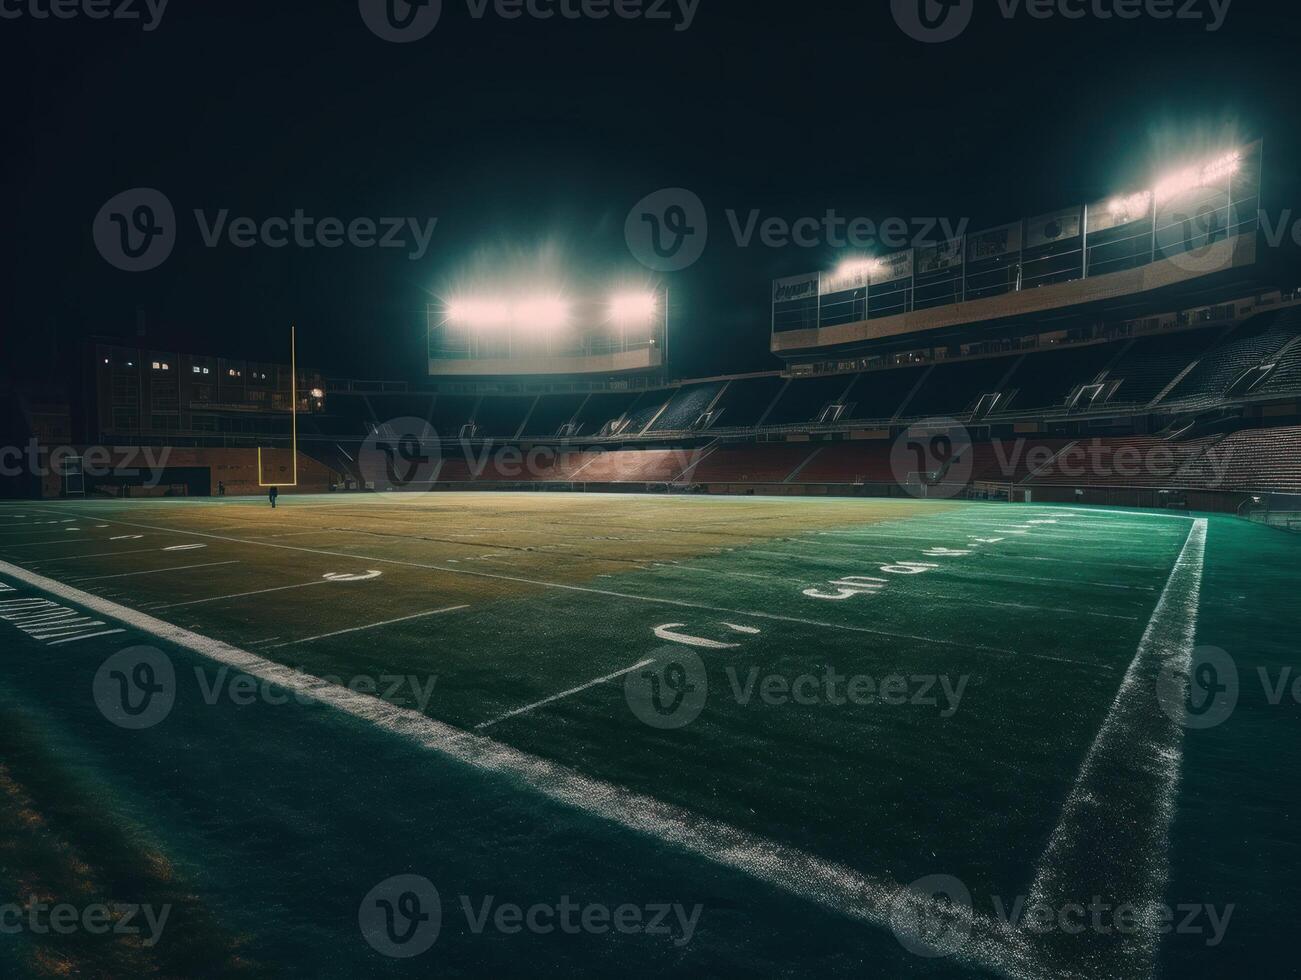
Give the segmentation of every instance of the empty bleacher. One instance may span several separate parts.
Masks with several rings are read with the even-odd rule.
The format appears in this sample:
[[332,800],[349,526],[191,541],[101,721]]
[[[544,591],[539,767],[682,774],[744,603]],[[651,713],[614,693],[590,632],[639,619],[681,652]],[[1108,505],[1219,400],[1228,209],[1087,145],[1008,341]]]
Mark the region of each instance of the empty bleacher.
[[568,423],[587,399],[586,394],[552,394],[540,396],[523,428],[522,437],[554,438],[562,426]]
[[969,411],[981,394],[996,391],[1000,381],[1015,364],[1012,358],[998,357],[964,362],[937,364],[923,386],[902,411],[906,417],[916,417],[963,414]]
[[1185,402],[1209,402],[1224,396],[1230,387],[1245,373],[1279,352],[1301,333],[1301,306],[1259,313],[1243,323],[1226,338],[1210,350],[1189,373],[1162,400],[1163,405]]
[[784,385],[784,379],[776,375],[735,379],[729,382],[714,408],[716,416],[715,427],[739,428],[757,425]]
[[1201,456],[1187,462],[1178,474],[1181,485],[1228,491],[1248,491],[1301,493],[1301,427],[1244,430],[1229,435]]
[[620,434],[628,436],[640,435],[652,421],[656,419],[669,399],[669,392],[661,389],[643,392],[628,410],[625,423],[620,430]]
[[1097,437],[1068,443],[1052,461],[1025,481],[1029,485],[1048,485],[1090,487],[1176,487],[1180,470],[1199,457],[1218,441],[1218,435],[1177,442],[1154,436]]
[[858,375],[843,399],[849,408],[844,418],[858,420],[888,420],[894,417],[904,401],[931,366],[925,365],[864,372]]
[[770,443],[721,445],[702,459],[690,477],[693,483],[728,482],[781,483],[817,448],[809,443]]
[[631,392],[602,392],[592,394],[584,403],[574,419],[576,434],[586,437],[600,435],[608,424],[623,417],[638,398],[638,394]]
[[675,392],[663,412],[650,428],[650,432],[662,432],[686,430],[693,426],[713,401],[722,387],[722,381],[683,386]]
[[1110,405],[1123,404],[1142,406],[1149,403],[1209,348],[1222,333],[1222,329],[1204,329],[1192,331],[1141,338],[1133,342],[1107,372],[1106,381],[1120,380],[1121,384],[1109,401]]
[[515,437],[531,407],[536,400],[536,396],[484,396],[475,413],[474,420],[478,437],[509,438]]
[[855,379],[848,375],[833,375],[821,377],[792,379],[782,392],[767,419],[765,424],[775,426],[816,421],[829,403],[838,401]]
[[999,414],[1028,414],[1035,411],[1064,406],[1068,397],[1076,388],[1095,379],[1120,351],[1114,343],[1057,349],[1027,354],[1001,387],[1011,397],[999,407]]
[[470,422],[479,397],[473,396],[440,394],[434,401],[430,422],[440,438],[447,439],[454,439],[459,437],[464,426]]

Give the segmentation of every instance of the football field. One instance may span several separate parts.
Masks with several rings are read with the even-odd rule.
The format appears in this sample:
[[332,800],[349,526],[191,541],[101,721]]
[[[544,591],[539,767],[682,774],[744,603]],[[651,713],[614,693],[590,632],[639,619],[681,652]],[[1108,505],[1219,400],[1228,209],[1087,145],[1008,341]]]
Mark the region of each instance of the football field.
[[1277,975],[1298,907],[1295,767],[1301,734],[1291,682],[1300,623],[1301,538],[1225,516],[971,502],[521,493],[448,493],[206,500],[76,501],[0,505],[0,843],[0,902],[126,903],[170,911],[152,944],[132,935],[24,935],[0,946],[0,967],[20,976],[475,976],[604,974],[1087,977]]

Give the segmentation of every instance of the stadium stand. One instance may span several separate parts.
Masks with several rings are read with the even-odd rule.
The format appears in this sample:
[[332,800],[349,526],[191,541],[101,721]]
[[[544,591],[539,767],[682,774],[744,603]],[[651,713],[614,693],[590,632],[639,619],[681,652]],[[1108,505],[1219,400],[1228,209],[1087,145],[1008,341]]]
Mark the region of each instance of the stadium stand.
[[1178,402],[1206,403],[1222,397],[1246,373],[1280,352],[1301,333],[1301,309],[1295,306],[1286,309],[1266,311],[1245,321],[1205,355],[1183,379],[1161,400],[1162,405]]
[[1024,481],[1029,485],[1168,487],[1176,485],[1176,475],[1220,440],[1220,436],[1203,437],[1181,442],[1170,441],[1154,436],[1125,436],[1121,437],[1102,437],[1069,443],[1046,465]]
[[715,427],[740,428],[754,426],[762,419],[785,384],[784,379],[776,375],[735,379],[729,382],[715,406]]
[[1253,491],[1291,493],[1301,492],[1301,426],[1244,430],[1229,435],[1202,455],[1188,461],[1179,472],[1176,482],[1180,485],[1230,491]]
[[495,396],[483,398],[476,411],[474,418],[476,433],[480,437],[503,438],[514,438],[536,400],[536,396]]
[[1094,380],[1118,352],[1114,345],[1107,344],[1064,348],[1028,354],[1022,359],[1003,386],[1006,397],[999,410],[999,414],[1023,414],[1064,406],[1072,393],[1081,385]]
[[1272,371],[1255,390],[1264,393],[1268,393],[1292,391],[1301,388],[1301,339],[1291,343],[1280,355]]
[[1000,381],[1014,367],[1014,360],[1004,357],[963,362],[936,365],[923,386],[904,408],[904,414],[913,417],[966,414],[972,408],[981,394],[996,392]]
[[822,444],[818,452],[797,475],[800,483],[819,484],[845,484],[888,483],[894,481],[890,460],[892,444],[891,440],[863,440]]
[[850,386],[853,378],[847,375],[836,375],[827,377],[793,379],[782,392],[765,422],[773,426],[816,421],[830,403],[837,402]]
[[640,435],[663,411],[669,400],[668,394],[663,390],[653,390],[642,393],[627,412],[626,421],[619,430],[620,435],[633,436]]
[[1120,381],[1120,386],[1108,401],[1112,405],[1124,404],[1145,406],[1159,395],[1212,344],[1225,331],[1213,328],[1137,339],[1130,344],[1119,358],[1107,371],[1106,381]]
[[593,393],[581,407],[573,420],[575,434],[587,437],[602,435],[607,425],[623,417],[631,408],[639,396],[635,393],[625,392]]
[[463,428],[471,421],[476,406],[479,400],[478,396],[466,396],[441,394],[435,399],[430,417],[431,425],[441,438],[458,438]]
[[690,429],[711,404],[723,386],[721,381],[683,386],[672,397],[662,413],[650,427],[649,431],[656,432],[681,431]]
[[931,369],[929,365],[870,371],[859,374],[845,396],[845,402],[850,405],[845,418],[857,420],[887,420],[894,417],[904,401],[922,378]]
[[817,448],[807,443],[789,444],[760,444],[736,444],[721,446],[701,460],[691,477],[693,483],[742,483],[746,482],[767,483],[781,483]]
[[551,394],[538,398],[523,428],[522,436],[547,438],[556,436],[561,427],[569,422],[588,398],[584,394]]

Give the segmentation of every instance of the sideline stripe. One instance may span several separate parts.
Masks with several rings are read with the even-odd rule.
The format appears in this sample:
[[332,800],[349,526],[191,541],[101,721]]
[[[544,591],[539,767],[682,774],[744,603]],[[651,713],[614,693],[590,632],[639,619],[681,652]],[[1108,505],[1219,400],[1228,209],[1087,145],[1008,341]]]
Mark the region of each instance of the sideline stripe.
[[[925,911],[946,916],[948,907],[907,893],[900,895],[901,885],[885,877],[871,877],[850,868],[614,784],[593,778],[493,739],[456,728],[429,716],[306,674],[221,641],[198,634],[0,560],[0,573],[296,694],[300,694],[455,761],[487,773],[504,776],[549,799],[753,877],[787,893],[843,915],[883,928],[903,927],[892,913],[905,902],[915,921],[926,922]],[[1006,976],[1029,977],[1027,941],[994,919],[970,915],[971,936],[955,957]]]
[[622,676],[654,662],[654,658],[647,658],[631,666],[597,678],[575,687],[505,713],[490,720],[475,725],[476,730],[481,730],[495,725],[505,720],[528,712],[545,705],[583,691]]
[[[1161,927],[1160,911],[1169,877],[1170,828],[1175,814],[1182,764],[1184,729],[1164,712],[1157,696],[1157,680],[1163,668],[1176,670],[1185,678],[1192,666],[1208,523],[1203,517],[1193,524],[1108,713],[1090,749],[1039,864],[1027,905],[1060,909],[1079,900],[1087,908],[1096,895],[1112,905],[1131,904],[1137,909],[1142,928],[1133,936],[1072,936],[1069,955],[1079,964],[1082,944],[1090,976],[1137,978],[1153,975]],[[1044,948],[1050,958],[1068,955],[1050,941]],[[1058,963],[1051,963],[1053,976],[1077,976]]]
[[[320,555],[438,571],[448,574],[474,577],[532,585],[536,587],[613,597],[648,603],[726,613],[732,615],[747,616],[884,637],[888,639],[905,639],[968,650],[1014,655],[1013,650],[933,637],[898,633],[750,610],[742,610],[662,597],[645,596],[570,584],[462,568],[453,569],[443,565],[364,555],[233,537],[116,520],[109,520],[117,525],[200,537],[259,547],[266,547]],[[173,608],[183,604],[175,604],[159,608]]]

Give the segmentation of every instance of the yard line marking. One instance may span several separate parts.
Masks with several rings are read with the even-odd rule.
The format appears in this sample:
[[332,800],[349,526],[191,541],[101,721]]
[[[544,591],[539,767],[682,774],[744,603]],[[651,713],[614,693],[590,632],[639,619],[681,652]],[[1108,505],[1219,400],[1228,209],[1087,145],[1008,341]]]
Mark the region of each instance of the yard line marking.
[[[1133,621],[1140,617],[1126,615],[1023,603],[1017,603],[982,599],[971,597],[909,589],[906,594],[906,598],[933,598],[963,604],[986,605],[1074,615],[1081,615]],[[651,571],[682,571],[710,575],[737,576],[765,581],[775,585],[807,586],[809,581],[784,578],[772,575],[738,572],[680,564],[657,563]],[[833,562],[839,567],[844,567],[842,562]],[[757,552],[764,554],[779,554],[783,553]]]
[[112,629],[91,634],[72,637],[51,642],[50,646],[66,644],[92,638],[125,633],[125,629]]
[[442,614],[468,608],[467,603],[428,611],[388,620],[345,629],[277,644],[267,649],[274,649],[306,643],[321,639],[368,630],[430,616]]
[[230,599],[239,598],[324,584],[331,584],[329,580],[314,580],[309,582],[246,592],[154,606],[155,609],[169,609],[221,601]]
[[63,544],[84,542],[88,541],[99,540],[94,538],[62,539],[58,537],[53,539],[10,544],[7,543],[2,546],[6,549],[11,549],[41,546],[48,546],[54,544]]
[[95,576],[71,580],[75,585],[93,581],[150,575],[173,571],[178,571],[213,567],[241,563],[239,559],[225,561],[183,566],[177,566],[129,573]]
[[44,565],[59,562],[74,561],[86,558],[109,557],[115,557],[121,555],[126,555],[148,553],[159,553],[161,549],[154,547],[141,549],[132,549],[110,552],[104,552],[48,558],[40,558],[30,563],[34,565]]
[[[1091,963],[1089,974],[1125,978],[1151,977],[1155,965],[1161,928],[1160,911],[1169,878],[1169,835],[1176,808],[1181,775],[1184,733],[1180,724],[1166,715],[1157,698],[1157,679],[1163,667],[1173,665],[1186,677],[1191,667],[1196,634],[1208,520],[1195,520],[1109,711],[1088,752],[1037,869],[1027,905],[1060,909],[1082,897],[1086,904],[1096,895],[1106,901],[1127,902],[1138,908],[1142,931],[1131,937],[1097,939],[1084,959],[1077,945],[1088,936],[1073,936],[1072,960]],[[1043,950],[1049,957],[1062,951],[1049,943]]]
[[[1009,554],[1001,548],[983,548],[978,549],[1000,560],[1038,561],[1115,568],[1140,571],[1163,571],[1168,565],[1138,565],[1089,559]],[[793,542],[805,542],[823,547],[836,547],[869,550],[891,554],[897,553],[898,548],[870,544],[856,545],[840,542],[826,542],[816,538],[801,538],[789,539]],[[1033,543],[1020,539],[1014,540],[1008,539],[1005,544],[1014,545],[1023,545]],[[1054,544],[1045,546],[1061,551],[1061,546]],[[913,542],[920,542],[923,536],[919,535]],[[959,547],[972,547],[959,543]]]
[[[421,713],[310,675],[224,642],[199,634],[0,560],[0,571],[29,585],[115,619],[128,626],[366,722],[439,755],[491,775],[505,777],[543,797],[748,876],[822,908],[883,929],[890,929],[900,901],[907,901],[915,914],[944,915],[948,908],[915,896],[901,897],[902,885],[886,876],[874,876],[707,817],[527,753],[505,743],[455,727]],[[992,918],[971,914],[972,935],[954,957],[1002,975],[1026,976],[1031,962],[1027,940]]]
[[478,724],[474,727],[479,730],[494,726],[505,720],[525,713],[622,676],[655,662],[653,658],[647,658],[631,666],[597,678],[575,687],[505,713],[490,720]]
[[[1156,591],[1154,586],[1127,585],[1092,581],[1065,579],[1055,579],[1025,576],[1010,576],[980,571],[970,573],[956,567],[939,567],[931,571],[937,574],[947,574],[963,580],[983,580],[990,579],[1010,581],[1023,584],[1030,583],[1040,583],[1058,586],[1081,586],[1138,591]],[[819,564],[830,565],[843,569],[846,563],[845,559],[828,559],[792,553],[764,551],[753,549],[747,549],[746,554],[759,554],[787,558],[792,558]],[[871,562],[866,562],[867,567],[874,567]]]
[[[259,547],[266,547],[371,562],[434,570],[450,574],[532,585],[537,587],[622,598],[637,601],[775,620],[879,636],[891,639],[906,639],[969,650],[1013,654],[1013,650],[939,638],[890,632],[855,626],[749,610],[741,610],[661,597],[644,596],[589,587],[462,568],[453,569],[440,565],[281,544],[264,540],[251,540],[194,531],[185,531],[116,520],[119,525],[196,536]],[[171,608],[194,603],[184,603],[159,608]]]

